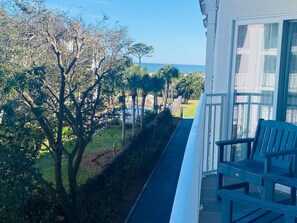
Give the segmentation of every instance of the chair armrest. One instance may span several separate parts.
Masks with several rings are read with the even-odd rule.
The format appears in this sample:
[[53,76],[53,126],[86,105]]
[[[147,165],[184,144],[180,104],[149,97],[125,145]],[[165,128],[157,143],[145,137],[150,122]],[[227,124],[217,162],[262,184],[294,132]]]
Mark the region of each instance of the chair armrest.
[[270,158],[279,156],[290,155],[297,155],[297,150],[295,147],[294,149],[290,149],[282,151],[276,152],[267,152],[262,154],[266,157],[264,158]]
[[270,172],[271,168],[271,159],[274,157],[289,155],[295,155],[295,165],[294,169],[297,170],[296,161],[297,150],[295,147],[294,149],[290,149],[282,151],[274,152],[269,152],[263,153],[263,155],[265,158],[264,168],[264,172],[266,173]]
[[223,162],[224,156],[224,152],[226,147],[224,146],[229,145],[231,145],[247,143],[248,144],[248,148],[247,155],[249,158],[251,147],[251,143],[256,139],[252,138],[245,138],[241,139],[225,140],[220,141],[216,141],[217,146],[219,147],[218,156],[218,163]]
[[242,139],[238,139],[226,140],[216,141],[215,143],[219,146],[231,145],[235,144],[246,143],[250,143],[254,141],[256,139],[252,138],[244,138]]

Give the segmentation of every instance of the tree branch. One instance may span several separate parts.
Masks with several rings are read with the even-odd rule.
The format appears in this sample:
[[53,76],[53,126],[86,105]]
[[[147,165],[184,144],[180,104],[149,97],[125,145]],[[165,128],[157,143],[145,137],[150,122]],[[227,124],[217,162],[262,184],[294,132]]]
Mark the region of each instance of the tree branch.
[[21,95],[25,103],[30,109],[36,118],[44,132],[49,142],[51,147],[53,146],[54,142],[54,136],[48,123],[47,119],[42,115],[42,111],[40,111],[39,107],[37,107],[32,98],[25,92],[24,91]]

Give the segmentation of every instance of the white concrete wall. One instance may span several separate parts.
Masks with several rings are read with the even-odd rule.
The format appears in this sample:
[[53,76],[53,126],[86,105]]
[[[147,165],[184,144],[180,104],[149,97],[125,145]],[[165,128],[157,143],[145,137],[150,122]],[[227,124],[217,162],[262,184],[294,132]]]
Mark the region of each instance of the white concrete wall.
[[206,54],[206,67],[205,71],[206,75],[205,82],[205,92],[211,93],[212,91],[213,70],[214,58],[215,37],[216,21],[217,0],[205,0],[206,7],[205,8],[205,12],[207,15],[207,29],[206,36],[207,34],[206,49],[207,49]]
[[230,120],[232,115],[234,86],[233,79],[234,74],[233,70],[234,62],[234,31],[237,24],[273,23],[278,23],[281,25],[284,20],[288,20],[297,19],[297,0],[204,0],[208,5],[206,8],[206,12],[208,20],[207,31],[206,75],[205,92],[206,94],[213,93],[226,93],[227,95],[225,112],[224,117],[227,121],[225,127],[227,136],[231,131]]
[[280,21],[284,19],[297,19],[297,0],[220,0],[217,22],[216,39],[214,52],[213,77],[213,91],[217,93],[229,93],[230,85],[230,78],[232,65],[233,35],[233,27],[234,21],[250,20],[256,23],[262,20],[268,22],[270,19],[274,21],[278,20]]

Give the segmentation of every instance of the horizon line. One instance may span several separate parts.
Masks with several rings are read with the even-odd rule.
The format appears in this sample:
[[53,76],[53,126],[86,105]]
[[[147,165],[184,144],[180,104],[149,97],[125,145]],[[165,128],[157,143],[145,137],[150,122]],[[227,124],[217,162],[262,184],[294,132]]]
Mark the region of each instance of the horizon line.
[[[176,63],[168,63],[154,62],[141,62],[141,64],[153,64],[168,65],[166,64],[171,65],[189,65],[194,66],[192,65],[197,66],[205,66],[205,64],[190,64]],[[133,62],[134,64],[138,64],[138,62]]]

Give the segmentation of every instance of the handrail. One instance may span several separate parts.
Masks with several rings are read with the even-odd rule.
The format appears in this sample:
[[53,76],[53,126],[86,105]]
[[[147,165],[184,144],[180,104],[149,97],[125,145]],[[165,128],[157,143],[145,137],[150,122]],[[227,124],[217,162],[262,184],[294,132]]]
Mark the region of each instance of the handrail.
[[203,147],[204,117],[205,98],[204,95],[201,95],[199,103],[192,126],[191,130],[186,147],[176,192],[172,210],[171,214],[170,223],[185,223],[183,222],[192,223],[197,223],[199,219],[200,195],[202,172],[202,157]]

